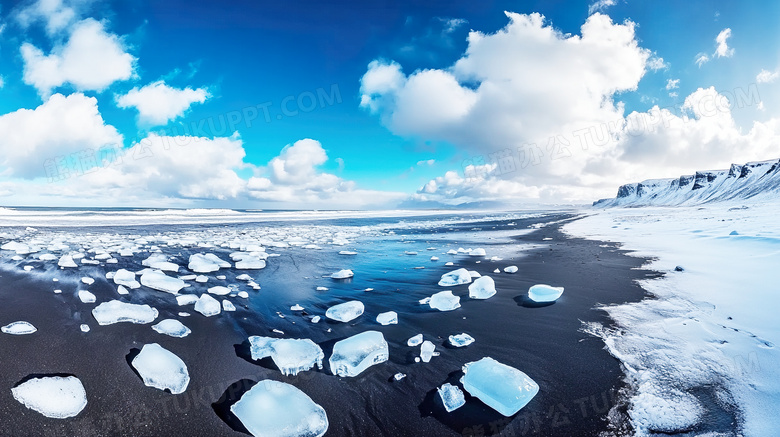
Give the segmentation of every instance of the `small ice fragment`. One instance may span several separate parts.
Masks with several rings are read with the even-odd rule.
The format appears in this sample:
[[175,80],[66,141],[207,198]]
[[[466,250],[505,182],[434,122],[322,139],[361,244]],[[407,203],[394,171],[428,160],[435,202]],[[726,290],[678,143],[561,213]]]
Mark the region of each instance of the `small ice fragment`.
[[313,401],[304,392],[292,385],[272,380],[263,380],[242,395],[239,401],[230,407],[231,412],[237,417],[248,431],[255,436],[284,437],[304,436],[309,437],[322,437],[328,429],[328,420],[324,409]]
[[398,317],[397,313],[393,311],[381,313],[376,318],[377,322],[381,324],[381,325],[398,324]]
[[337,252],[341,255],[357,255],[357,252],[344,250],[344,251]]
[[419,304],[424,305],[429,304],[431,297],[426,297],[420,300],[419,299]]
[[561,287],[553,287],[548,285],[542,284],[538,284],[531,287],[528,292],[528,297],[532,300],[540,303],[553,302],[557,300],[562,294],[565,288]]
[[328,291],[328,288],[327,287],[319,286],[317,288],[316,286],[316,291]]
[[215,286],[208,289],[208,293],[220,296],[228,295],[231,291],[228,287],[222,286]]
[[313,318],[312,316],[311,322],[316,324],[317,323],[320,321],[321,317],[319,316],[314,316]]
[[58,266],[62,267],[71,268],[77,268],[78,266],[70,255],[64,255],[59,259],[58,264]]
[[78,292],[78,296],[82,303],[92,303],[96,302],[96,296],[92,293],[86,290],[79,290]]
[[435,348],[435,345],[431,342],[426,340],[422,343],[421,348],[421,352],[420,357],[424,363],[428,363],[432,359]]
[[177,294],[186,284],[180,279],[168,276],[161,272],[148,270],[141,276],[140,281],[141,284],[152,289],[173,294]]
[[304,309],[303,307],[298,304],[291,306],[290,309],[292,311],[303,311]]
[[449,342],[452,346],[457,347],[464,347],[469,345],[473,343],[476,339],[465,333],[461,333],[463,334],[451,335],[449,337]]
[[195,279],[196,282],[200,283],[204,283],[208,282],[208,277],[204,275],[198,275]]
[[35,333],[37,330],[33,325],[28,322],[24,321],[17,321],[4,326],[0,329],[3,333],[15,335],[23,335]]
[[241,291],[237,293],[238,297],[240,297],[245,299],[249,298],[249,294],[245,291]]
[[365,331],[365,332],[355,335],[335,343],[333,347],[333,351],[329,361],[331,372],[335,375],[346,377],[353,377],[361,373],[371,366],[387,361],[389,357],[388,345],[381,332],[375,331]]
[[258,360],[270,356],[283,375],[288,376],[312,369],[316,365],[320,370],[323,367],[322,362],[324,358],[324,353],[320,347],[310,339],[280,339],[258,336],[249,337],[251,355],[253,360]]
[[442,275],[441,279],[438,284],[440,286],[454,286],[464,284],[471,283],[472,279],[470,274],[468,270],[464,268],[461,268]]
[[434,256],[433,256],[429,259],[432,261],[438,261],[439,259],[438,257]]
[[143,324],[150,323],[156,319],[159,315],[158,310],[145,304],[141,305],[123,302],[118,300],[114,300],[107,302],[103,302],[92,310],[92,315],[101,326],[106,325],[123,322],[127,322],[137,324]]
[[245,281],[252,281],[253,279],[252,277],[247,274],[241,274],[236,277],[236,280]]
[[262,269],[266,267],[266,261],[257,257],[244,257],[243,259],[235,263],[235,268],[240,270],[257,269]]
[[58,289],[56,289],[52,291],[56,294],[61,294],[62,292],[62,290]]
[[30,271],[34,269],[34,266],[28,265],[27,265],[23,267],[24,270],[29,272]]
[[180,279],[184,281],[191,281],[196,279],[197,277],[197,275],[192,274],[190,275],[185,275],[179,276],[179,280]]
[[46,376],[31,379],[11,389],[14,399],[31,409],[49,418],[62,419],[73,417],[79,414],[87,404],[86,392],[80,380],[74,376],[63,377],[59,376]]
[[403,373],[397,373],[394,375],[394,379],[397,381],[399,381],[405,378],[407,375]]
[[207,254],[192,254],[189,258],[188,266],[189,270],[198,273],[207,273],[214,272],[222,268],[231,268],[231,264],[219,258],[213,254],[209,253]]
[[355,301],[350,301],[330,307],[326,312],[325,316],[331,319],[347,323],[363,314],[364,310],[364,305],[361,301],[353,300]]
[[373,288],[367,288],[363,291],[368,292],[370,292],[374,290]]
[[509,417],[515,414],[526,405],[539,391],[539,385],[522,371],[499,362],[489,357],[485,357],[480,360],[465,364],[462,369],[465,375],[459,380],[466,391],[503,415]]
[[176,296],[177,304],[180,306],[184,306],[194,304],[199,300],[198,296],[194,295],[184,294],[186,295],[182,295]]
[[430,297],[430,301],[428,302],[431,308],[436,309],[440,311],[451,311],[460,308],[460,296],[454,296],[451,290],[436,293]]
[[180,312],[179,311],[178,316],[183,317],[187,317],[191,316],[191,314],[187,312]]
[[455,264],[452,262],[447,262],[446,261],[445,266],[452,266]]
[[331,273],[331,278],[336,279],[345,279],[350,278],[354,276],[354,274],[352,270],[344,269],[346,270],[341,270],[332,274]]
[[465,405],[465,398],[464,394],[459,387],[451,385],[450,383],[446,383],[437,389],[437,390],[447,412],[451,412]]
[[500,269],[497,268],[492,272],[497,274],[501,272]]
[[164,319],[157,324],[152,326],[152,329],[161,334],[168,335],[172,337],[181,338],[185,337],[191,333],[191,330],[179,321],[174,319]]
[[117,289],[117,293],[121,295],[125,295],[129,294],[129,292],[123,285],[119,285]]
[[278,329],[273,329],[272,332],[279,333],[277,334],[284,335],[284,332]]
[[85,324],[81,324],[80,326],[80,330],[85,333],[89,332],[90,330],[90,329],[89,325]]
[[473,283],[469,285],[469,297],[473,299],[487,299],[491,297],[496,294],[495,284],[493,279],[488,276],[484,276],[476,279]]
[[[469,271],[469,274],[472,279],[481,277],[481,274],[476,271]],[[479,262],[478,260],[477,262]]]
[[408,339],[407,344],[407,345],[411,347],[419,345],[423,342],[423,334],[418,334]]
[[415,363],[419,363],[420,361],[420,357],[415,357]]
[[169,390],[173,394],[179,394],[184,392],[189,383],[190,379],[186,365],[178,356],[163,348],[158,343],[154,343],[144,345],[140,353],[133,359],[131,364],[142,378],[146,386],[156,388],[162,390]]
[[223,300],[222,303],[223,311],[230,312],[236,311],[236,307],[233,304],[233,303],[227,300]]
[[486,256],[486,251],[482,248],[476,248],[478,249],[474,249],[469,252],[469,255],[472,256],[476,257],[477,256],[482,256],[482,257]]
[[113,279],[114,283],[118,285],[122,285],[134,289],[138,288],[142,285],[135,279],[135,273],[124,269],[119,269],[114,275]]
[[209,295],[204,293],[201,296],[195,304],[194,310],[202,314],[207,317],[213,316],[219,314],[221,311],[221,306],[219,302],[215,299]]
[[512,274],[517,272],[518,271],[518,267],[514,265],[510,266],[508,266],[504,268],[504,272]]

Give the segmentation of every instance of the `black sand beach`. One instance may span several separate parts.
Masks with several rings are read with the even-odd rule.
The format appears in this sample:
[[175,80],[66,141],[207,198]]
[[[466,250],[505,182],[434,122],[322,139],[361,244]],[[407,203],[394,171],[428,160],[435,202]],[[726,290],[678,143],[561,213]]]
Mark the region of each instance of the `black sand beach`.
[[[360,436],[533,435],[544,436],[592,436],[607,429],[606,415],[623,383],[618,362],[604,350],[602,341],[579,331],[585,321],[609,322],[596,305],[640,300],[645,294],[634,281],[656,273],[637,269],[645,260],[625,255],[613,245],[564,237],[557,223],[515,238],[517,243],[545,244],[513,260],[476,262],[476,258],[459,258],[453,267],[430,263],[422,252],[418,263],[427,267],[425,271],[389,267],[386,275],[368,277],[357,264],[355,280],[338,282],[317,277],[337,265],[319,265],[316,251],[289,263],[284,254],[255,275],[263,287],[248,306],[232,314],[206,318],[188,308],[170,305],[170,295],[152,291],[134,298],[133,303],[148,303],[160,310],[160,318],[177,318],[193,330],[190,336],[180,339],[162,336],[145,325],[118,324],[99,327],[89,312],[94,306],[81,303],[72,296],[78,288],[74,280],[53,285],[32,274],[4,271],[0,278],[0,323],[26,319],[39,329],[33,336],[0,336],[0,434],[11,436],[246,436],[239,422],[229,414],[229,405],[258,380],[275,379],[296,385],[326,410],[330,424],[327,436]],[[462,364],[488,356],[525,372],[540,385],[540,393],[516,415],[507,419],[467,394],[466,405],[452,413],[445,413],[435,387],[460,380]],[[75,419],[48,419],[13,400],[10,388],[28,376],[38,374],[73,374],[82,380],[90,403]],[[293,377],[284,377],[269,359],[253,362],[249,356],[247,335],[273,335],[272,328],[284,330],[286,338],[312,338],[325,352],[325,369],[303,372]],[[185,393],[177,396],[145,386],[128,362],[145,343],[157,342],[185,360],[192,380]],[[334,342],[369,329],[381,331],[390,345],[390,359],[351,379],[331,376],[327,362]],[[452,312],[437,312],[416,301],[446,288],[436,286],[440,274],[461,266],[494,277],[498,294],[485,301],[469,300],[466,285],[452,288],[461,298],[462,308]],[[324,319],[316,325],[288,308],[298,302],[311,314],[322,314],[329,305],[356,298],[366,303],[366,314],[346,325]],[[547,306],[534,305],[525,297],[529,286],[540,283],[566,287],[560,300]],[[441,355],[426,363],[414,363],[420,347],[406,347],[406,339],[420,332],[433,341]],[[117,298],[114,284],[101,279],[89,288],[103,301]],[[468,332],[477,342],[465,348],[453,348],[446,343],[448,335]],[[381,326],[374,321],[377,313],[390,310],[399,312],[399,325]],[[493,269],[511,264],[519,266],[517,274],[492,274]],[[332,282],[329,292],[312,292],[318,283]],[[520,225],[556,220],[563,216],[550,216],[545,219],[528,219]],[[408,375],[402,381],[391,381],[397,371]],[[81,322],[93,327],[90,333],[79,332]],[[93,269],[96,279],[106,270],[102,267]],[[178,311],[189,311],[192,317],[176,317]],[[409,234],[421,243],[429,236]],[[490,242],[479,245],[491,254]],[[53,288],[62,288],[63,295],[52,294]],[[275,315],[275,310],[287,315],[283,320]]]

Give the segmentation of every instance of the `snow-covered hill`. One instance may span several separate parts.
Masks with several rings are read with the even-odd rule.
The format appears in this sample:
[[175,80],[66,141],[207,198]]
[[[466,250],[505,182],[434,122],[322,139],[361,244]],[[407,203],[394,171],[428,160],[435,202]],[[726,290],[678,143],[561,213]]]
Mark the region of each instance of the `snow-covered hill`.
[[593,203],[595,207],[632,206],[665,206],[694,205],[720,201],[769,198],[777,198],[780,194],[780,159],[766,161],[749,163],[742,165],[732,164],[730,170],[698,171],[693,175],[670,179],[658,179],[623,185],[618,190],[617,197],[613,199],[603,199]]

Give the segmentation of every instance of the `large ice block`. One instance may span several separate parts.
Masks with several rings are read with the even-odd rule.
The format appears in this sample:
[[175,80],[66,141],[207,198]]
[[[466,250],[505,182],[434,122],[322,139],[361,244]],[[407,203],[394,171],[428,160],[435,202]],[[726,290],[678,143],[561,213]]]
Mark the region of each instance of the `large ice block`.
[[328,429],[328,420],[324,409],[303,392],[294,386],[282,382],[270,380],[262,380],[242,396],[240,400],[230,407],[231,411],[251,434],[257,437],[322,437]]
[[460,381],[466,391],[503,415],[508,417],[513,415],[529,403],[539,390],[538,384],[526,374],[517,369],[499,362],[489,357],[485,357],[480,360],[465,364],[462,369],[464,374]]
[[387,361],[389,357],[389,352],[388,345],[381,332],[376,331],[366,331],[335,343],[332,354],[329,361],[331,371],[334,375],[343,376],[355,376],[361,373],[371,366],[377,364]]

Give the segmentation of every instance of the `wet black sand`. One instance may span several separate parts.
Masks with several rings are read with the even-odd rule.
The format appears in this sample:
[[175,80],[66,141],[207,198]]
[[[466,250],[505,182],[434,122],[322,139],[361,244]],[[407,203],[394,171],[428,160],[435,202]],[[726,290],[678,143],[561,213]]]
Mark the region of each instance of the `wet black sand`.
[[[578,239],[566,239],[556,224],[517,238],[517,242],[550,244],[512,261],[490,262],[460,257],[453,268],[437,263],[421,271],[404,269],[387,262],[387,276],[377,275],[362,280],[379,261],[355,266],[356,280],[339,282],[313,278],[337,266],[318,264],[316,251],[292,262],[281,257],[256,276],[264,289],[252,298],[251,311],[241,308],[234,314],[205,318],[188,308],[169,305],[170,296],[155,292],[139,293],[132,302],[147,302],[160,309],[161,319],[186,310],[194,315],[180,319],[194,332],[182,340],[161,335],[144,325],[119,324],[99,327],[88,312],[95,306],[82,304],[72,296],[76,283],[48,283],[30,274],[3,272],[0,277],[0,324],[26,319],[39,329],[33,336],[0,335],[0,434],[12,436],[162,436],[245,436],[227,407],[258,380],[273,379],[294,384],[326,409],[330,424],[328,436],[397,436],[496,435],[591,436],[608,428],[604,418],[623,382],[619,363],[604,350],[602,341],[579,331],[583,321],[609,322],[596,305],[640,300],[645,294],[633,281],[655,273],[637,269],[644,260],[627,256],[612,245]],[[462,364],[488,356],[524,371],[540,385],[540,393],[519,414],[507,419],[467,395],[466,406],[446,414],[435,391],[437,386],[460,379]],[[89,403],[78,417],[64,420],[48,419],[13,400],[10,388],[31,374],[56,374],[77,375],[85,386]],[[254,362],[248,357],[247,335],[272,335],[272,328],[283,329],[288,337],[310,338],[324,348],[325,370],[304,372],[294,377],[283,377],[270,360]],[[187,364],[192,381],[184,394],[174,395],[144,386],[127,361],[132,351],[154,341],[180,356]],[[331,376],[327,363],[334,342],[369,329],[381,330],[390,346],[390,360],[350,379]],[[435,285],[441,273],[461,266],[495,278],[498,294],[487,301],[468,300],[467,285],[452,288],[461,298],[462,308],[452,312],[438,312],[417,304],[417,300],[444,289]],[[357,297],[366,304],[366,314],[348,325],[324,320],[316,325],[289,311],[289,306],[298,302],[313,314],[322,314],[329,305]],[[539,307],[526,299],[527,288],[539,282],[565,287],[566,291],[556,304]],[[435,342],[440,355],[427,364],[413,362],[420,349],[405,346],[408,338],[418,333]],[[100,279],[89,288],[102,301],[117,297],[112,284]],[[447,336],[467,331],[477,342],[465,348],[448,347]],[[389,310],[398,311],[400,324],[380,327],[374,320],[377,313]],[[492,269],[515,263],[521,269],[515,274],[491,274]],[[314,293],[310,290],[321,283],[330,287],[328,292]],[[85,334],[78,330],[80,323],[88,323],[93,330]],[[390,381],[397,371],[409,375],[401,381]],[[63,295],[52,295],[53,288],[63,288]],[[282,311],[288,317],[278,318],[274,311]],[[490,243],[479,245],[490,253]],[[374,292],[357,291],[369,286]],[[104,270],[95,268],[93,278]]]

